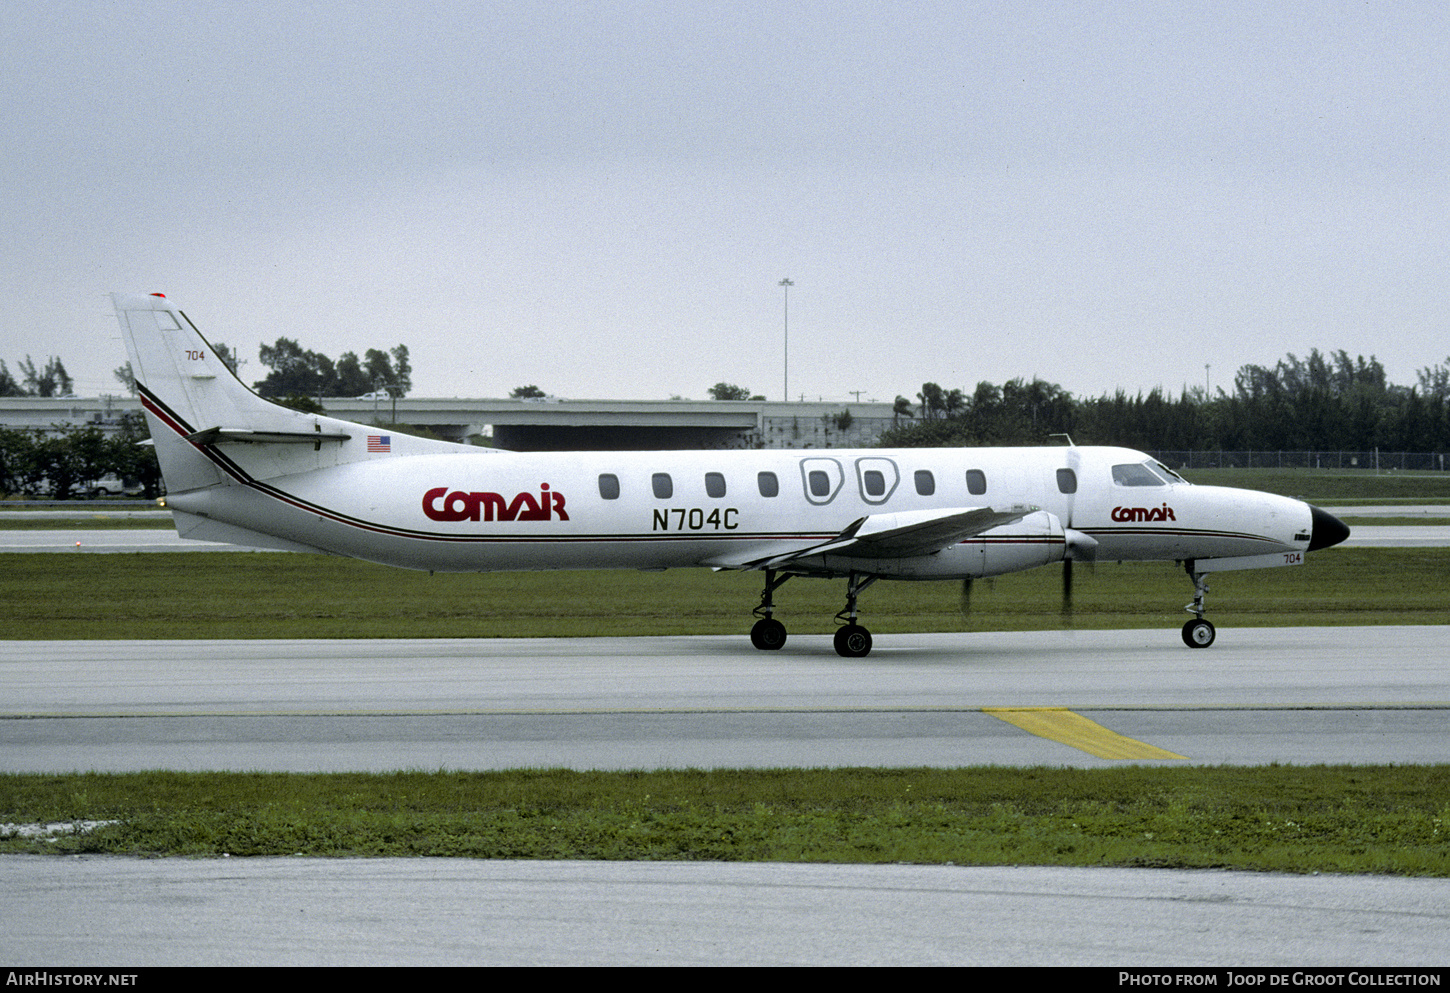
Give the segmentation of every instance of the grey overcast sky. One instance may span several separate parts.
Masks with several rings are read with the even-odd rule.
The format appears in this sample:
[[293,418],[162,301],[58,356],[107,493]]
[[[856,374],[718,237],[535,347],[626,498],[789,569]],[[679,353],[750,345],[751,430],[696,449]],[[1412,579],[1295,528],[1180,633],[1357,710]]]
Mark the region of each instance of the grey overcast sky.
[[777,398],[782,395],[783,278],[789,277],[790,396],[893,399],[933,380],[948,388],[1036,375],[1082,396],[1203,385],[1230,389],[1236,369],[1318,349],[1378,357],[1398,384],[1450,354],[1450,8],[1439,2],[933,2],[687,2],[509,2],[8,0],[0,24],[0,223],[0,359],[62,357],[83,395],[120,391],[111,371],[125,360],[106,292],[166,292],[210,338],[241,350],[246,381],[263,378],[256,347],[284,335],[327,355],[408,344],[417,395],[500,396],[525,383],[565,397],[698,398],[722,379]]

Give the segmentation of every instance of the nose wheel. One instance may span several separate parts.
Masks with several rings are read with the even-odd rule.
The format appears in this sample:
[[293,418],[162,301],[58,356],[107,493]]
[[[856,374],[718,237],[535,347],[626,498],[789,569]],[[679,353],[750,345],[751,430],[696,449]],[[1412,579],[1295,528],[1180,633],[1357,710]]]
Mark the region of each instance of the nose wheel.
[[834,647],[838,655],[849,658],[861,658],[869,654],[873,643],[871,635],[866,628],[858,624],[848,624],[837,629],[834,639]]
[[1200,618],[1191,620],[1185,623],[1182,629],[1182,636],[1185,644],[1191,648],[1205,648],[1211,646],[1217,634],[1214,625],[1205,619]]
[[1195,614],[1195,618],[1185,623],[1182,629],[1182,639],[1189,648],[1206,648],[1213,644],[1216,634],[1215,626],[1204,618],[1206,595],[1209,589],[1206,583],[1205,574],[1197,571],[1193,560],[1185,562],[1185,569],[1194,583],[1195,593],[1193,601],[1184,608],[1189,612]]

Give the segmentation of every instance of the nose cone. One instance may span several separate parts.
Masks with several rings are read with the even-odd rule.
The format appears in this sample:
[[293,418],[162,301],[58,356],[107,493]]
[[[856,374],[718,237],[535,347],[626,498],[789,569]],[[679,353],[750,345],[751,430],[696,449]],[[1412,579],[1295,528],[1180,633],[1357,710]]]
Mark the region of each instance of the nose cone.
[[1321,509],[1311,505],[1312,523],[1311,540],[1307,550],[1312,551],[1332,546],[1342,542],[1350,535],[1350,528],[1336,517]]

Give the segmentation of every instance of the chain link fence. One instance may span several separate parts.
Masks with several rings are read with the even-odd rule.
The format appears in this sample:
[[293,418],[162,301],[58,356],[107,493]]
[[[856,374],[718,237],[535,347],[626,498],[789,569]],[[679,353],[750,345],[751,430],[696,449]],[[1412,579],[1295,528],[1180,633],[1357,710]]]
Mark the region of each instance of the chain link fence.
[[1173,469],[1233,468],[1301,468],[1382,471],[1446,471],[1449,460],[1446,452],[1395,452],[1373,450],[1369,451],[1155,451],[1147,453]]

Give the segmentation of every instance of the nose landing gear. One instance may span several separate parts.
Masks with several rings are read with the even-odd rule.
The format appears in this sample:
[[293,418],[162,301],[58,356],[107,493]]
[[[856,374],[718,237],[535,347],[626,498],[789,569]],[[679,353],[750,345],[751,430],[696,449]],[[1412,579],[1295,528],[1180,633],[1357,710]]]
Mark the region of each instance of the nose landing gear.
[[1185,623],[1182,629],[1182,639],[1189,648],[1206,648],[1213,644],[1216,634],[1215,626],[1204,618],[1205,607],[1204,603],[1206,594],[1209,590],[1205,578],[1206,574],[1196,571],[1194,560],[1188,560],[1185,564],[1185,569],[1194,583],[1195,591],[1193,601],[1185,606],[1185,610],[1195,614],[1195,618]]

